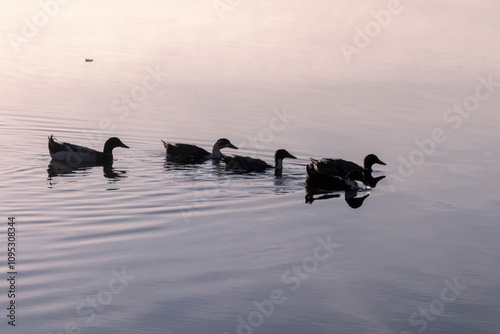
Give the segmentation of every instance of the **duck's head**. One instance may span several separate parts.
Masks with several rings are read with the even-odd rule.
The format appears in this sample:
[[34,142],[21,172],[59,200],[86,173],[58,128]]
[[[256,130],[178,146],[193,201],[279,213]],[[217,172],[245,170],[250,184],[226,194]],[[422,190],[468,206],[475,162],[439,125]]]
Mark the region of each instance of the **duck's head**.
[[232,144],[229,140],[225,138],[220,138],[222,139],[217,140],[212,149],[212,156],[215,158],[222,158],[223,156],[220,150],[224,148],[229,148],[238,149],[237,147]]
[[278,160],[282,160],[285,158],[297,159],[297,158],[284,149],[280,149],[275,152],[275,159]]
[[283,168],[283,167],[282,163],[285,158],[297,159],[297,158],[284,149],[278,149],[275,153],[275,165],[276,169],[278,169]]
[[284,149],[278,149],[275,153],[275,175],[277,176],[281,176],[281,174],[283,167],[283,159],[287,158],[296,159],[298,159],[297,158]]
[[227,148],[238,149],[235,145],[232,144],[229,140],[225,138],[220,138],[215,144],[218,148],[219,149]]
[[111,153],[114,148],[118,147],[129,148],[129,147],[122,142],[119,138],[115,137],[111,137],[105,143],[103,152],[106,153]]
[[364,168],[367,170],[371,170],[373,164],[378,163],[376,164],[386,165],[386,163],[385,163],[378,158],[375,154],[370,154],[366,156],[364,160]]

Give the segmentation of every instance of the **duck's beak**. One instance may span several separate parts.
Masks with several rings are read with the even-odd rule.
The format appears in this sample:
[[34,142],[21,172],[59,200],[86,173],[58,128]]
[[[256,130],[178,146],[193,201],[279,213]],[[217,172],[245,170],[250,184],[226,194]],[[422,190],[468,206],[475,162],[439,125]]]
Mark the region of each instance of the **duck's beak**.
[[386,163],[385,163],[379,159],[375,162],[382,165],[386,165]]
[[286,157],[289,158],[293,159],[297,159],[295,156],[289,153],[288,153]]
[[229,148],[238,149],[238,147],[234,146],[231,142],[227,147]]
[[130,147],[122,143],[119,145],[119,147],[128,148]]

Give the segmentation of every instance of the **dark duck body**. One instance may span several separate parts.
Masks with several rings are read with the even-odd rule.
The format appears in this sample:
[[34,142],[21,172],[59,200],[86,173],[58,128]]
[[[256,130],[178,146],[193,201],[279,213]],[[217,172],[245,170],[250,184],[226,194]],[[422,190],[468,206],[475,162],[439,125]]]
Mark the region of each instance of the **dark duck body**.
[[190,144],[176,143],[168,143],[162,140],[164,146],[166,150],[166,155],[168,159],[174,162],[181,163],[191,164],[202,163],[210,159],[222,159],[223,156],[220,150],[224,148],[228,148],[239,149],[232,144],[229,140],[225,138],[220,138],[214,145],[212,149],[212,153],[210,153],[204,149],[198,146]]
[[280,149],[275,152],[275,166],[270,165],[263,160],[249,157],[239,156],[225,156],[221,159],[226,163],[226,170],[235,170],[245,172],[263,172],[267,169],[274,168],[275,170],[275,175],[280,176],[282,175],[283,165],[283,159],[288,158],[295,159],[297,158],[284,149]]
[[364,183],[365,181],[363,173],[359,170],[351,171],[343,178],[337,175],[333,175],[320,172],[314,169],[310,164],[306,166],[307,171],[306,182],[306,189],[311,190],[311,189],[324,190],[346,191],[359,189],[359,186],[356,181],[360,181]]
[[51,135],[49,138],[48,146],[50,154],[53,160],[63,162],[69,165],[76,165],[80,164],[93,165],[99,165],[112,164],[113,160],[112,152],[115,147],[130,148],[122,142],[118,137],[111,137],[106,141],[102,153],[93,149],[73,144],[63,142],[59,142]]
[[322,159],[312,159],[311,157],[311,162],[310,166],[315,170],[321,173],[338,176],[344,179],[349,171],[358,171],[364,173],[371,173],[373,164],[378,163],[376,164],[387,165],[382,161],[374,154],[370,154],[365,157],[363,167],[353,162],[340,159],[332,159],[328,158]]

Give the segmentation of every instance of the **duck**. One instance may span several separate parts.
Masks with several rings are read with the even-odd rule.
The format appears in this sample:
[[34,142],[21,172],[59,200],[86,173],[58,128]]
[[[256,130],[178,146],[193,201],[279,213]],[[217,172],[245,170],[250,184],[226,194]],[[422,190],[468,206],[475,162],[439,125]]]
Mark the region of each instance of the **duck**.
[[220,150],[226,148],[239,149],[226,138],[222,138],[218,140],[213,146],[211,154],[204,149],[195,145],[190,144],[176,143],[171,143],[161,140],[166,150],[166,158],[174,162],[190,164],[202,163],[210,159],[220,160],[223,156]]
[[363,167],[351,161],[347,161],[342,159],[330,159],[332,158],[316,159],[310,158],[311,162],[310,166],[318,172],[338,176],[344,179],[349,171],[359,171],[365,174],[372,172],[372,167],[375,163],[383,165],[387,165],[382,161],[374,154],[370,154],[365,157]]
[[225,156],[221,159],[226,163],[226,170],[236,170],[246,172],[263,172],[267,169],[274,168],[275,170],[275,176],[281,176],[283,168],[283,162],[284,158],[297,159],[297,158],[284,149],[278,149],[275,153],[275,166],[270,165],[261,159],[253,158],[246,156]]
[[306,180],[306,189],[320,189],[340,191],[351,191],[361,189],[356,181],[365,182],[364,176],[362,172],[358,170],[354,170],[347,173],[347,175],[343,178],[337,175],[333,175],[325,173],[320,172],[315,169],[310,164],[306,166],[307,173]]
[[112,164],[113,160],[112,150],[117,147],[128,148],[130,147],[126,145],[117,137],[112,137],[107,140],[104,145],[103,152],[100,152],[93,149],[78,145],[62,142],[58,142],[52,134],[49,138],[48,146],[50,154],[53,160],[64,162],[72,166],[82,164],[80,163],[99,165]]

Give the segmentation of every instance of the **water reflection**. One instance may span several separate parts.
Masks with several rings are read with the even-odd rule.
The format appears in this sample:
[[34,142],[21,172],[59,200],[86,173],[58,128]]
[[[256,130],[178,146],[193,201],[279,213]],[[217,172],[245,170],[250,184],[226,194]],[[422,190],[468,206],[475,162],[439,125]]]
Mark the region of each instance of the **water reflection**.
[[[51,160],[47,168],[48,179],[48,187],[50,188],[57,184],[55,177],[62,176],[71,176],[76,175],[87,176],[91,173],[92,168],[101,166],[95,163],[86,162],[82,162],[77,165],[73,164],[68,164],[55,160]],[[103,171],[103,175],[110,183],[114,183],[126,178],[127,178],[127,170],[119,170],[113,167],[112,164],[106,164],[102,165]]]
[[188,163],[176,162],[170,160],[166,158],[164,164],[164,170],[167,171],[182,171],[197,170],[201,167],[197,164]]
[[327,194],[316,197],[313,197],[318,194],[306,192],[305,201],[306,204],[312,204],[314,201],[319,200],[323,200],[327,199],[336,198],[340,197],[340,194]]
[[345,193],[345,200],[346,202],[351,208],[356,209],[362,206],[362,205],[364,201],[370,194],[368,192],[365,196],[357,197],[355,196],[359,193],[356,191],[349,191]]
[[385,178],[386,176],[384,175],[376,177],[373,177],[371,172],[369,171],[365,171],[364,175],[365,181],[364,183],[372,188],[375,188],[378,182]]
[[166,157],[164,161],[163,166],[164,171],[169,172],[173,172],[177,171],[186,173],[185,176],[191,176],[193,172],[198,174],[211,173],[205,167],[213,166],[218,173],[224,170],[221,167],[220,160],[214,159],[209,162],[207,161],[203,163],[187,163],[183,162],[173,161],[167,157]]
[[109,181],[114,183],[115,182],[119,181],[125,178],[127,178],[127,171],[125,170],[119,170],[115,169],[112,165],[104,165],[103,168],[103,174]]
[[[325,200],[335,198],[339,198],[342,196],[338,193],[331,193],[323,191],[317,190],[307,189],[306,187],[306,191],[305,202],[307,204],[313,204],[314,201],[321,200]],[[364,190],[360,191],[356,190],[349,190],[344,192],[344,198],[349,207],[356,209],[362,206],[364,201],[371,193],[366,193],[362,196],[358,196],[359,193],[364,192]]]

